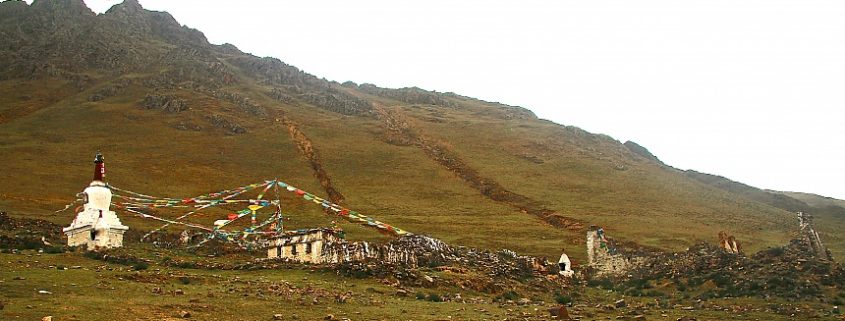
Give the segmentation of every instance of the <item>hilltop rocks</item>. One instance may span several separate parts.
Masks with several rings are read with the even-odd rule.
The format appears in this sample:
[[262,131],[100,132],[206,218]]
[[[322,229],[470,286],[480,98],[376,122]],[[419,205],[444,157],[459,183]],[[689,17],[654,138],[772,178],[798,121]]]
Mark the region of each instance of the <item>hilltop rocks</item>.
[[284,103],[289,103],[293,101],[293,97],[287,94],[285,91],[278,88],[273,88],[268,94],[270,97],[277,101]]
[[[360,90],[367,93],[378,96],[398,100],[410,104],[419,104],[434,105],[453,108],[458,106],[453,101],[442,96],[436,92],[424,90],[416,87],[393,89],[380,88],[372,84],[363,84],[357,87]],[[351,86],[352,84],[347,83],[346,86]]]
[[635,154],[657,163],[660,164],[665,164],[647,149],[633,141],[626,141],[623,145],[629,150]]
[[159,109],[169,113],[176,113],[184,111],[188,109],[186,100],[177,98],[177,97],[170,95],[147,94],[144,99],[142,103],[142,107],[146,109]]
[[318,92],[308,92],[300,94],[298,98],[304,101],[330,111],[346,115],[364,115],[372,113],[373,106],[367,101],[333,88],[329,88]]
[[342,89],[336,88],[328,82],[317,87],[305,88],[297,86],[285,86],[275,87],[267,94],[274,99],[285,104],[291,103],[296,99],[323,109],[345,115],[354,116],[364,116],[372,114],[373,110],[372,104],[368,101],[357,97],[346,92]]

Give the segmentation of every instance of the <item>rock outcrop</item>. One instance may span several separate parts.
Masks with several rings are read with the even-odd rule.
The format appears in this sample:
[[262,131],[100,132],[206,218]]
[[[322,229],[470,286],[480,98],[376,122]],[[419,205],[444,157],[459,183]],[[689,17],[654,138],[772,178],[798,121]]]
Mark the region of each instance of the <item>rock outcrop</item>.
[[664,163],[657,157],[644,147],[632,141],[626,141],[623,145],[626,147],[632,152],[647,159],[662,165]]
[[208,118],[211,124],[216,127],[221,128],[226,130],[228,134],[242,134],[247,132],[246,128],[237,123],[232,121],[221,115],[217,114],[212,114],[214,115],[208,116]]
[[185,99],[180,99],[174,96],[169,95],[147,94],[142,103],[142,107],[149,109],[159,109],[171,113],[176,113],[184,111],[188,109],[187,103]]

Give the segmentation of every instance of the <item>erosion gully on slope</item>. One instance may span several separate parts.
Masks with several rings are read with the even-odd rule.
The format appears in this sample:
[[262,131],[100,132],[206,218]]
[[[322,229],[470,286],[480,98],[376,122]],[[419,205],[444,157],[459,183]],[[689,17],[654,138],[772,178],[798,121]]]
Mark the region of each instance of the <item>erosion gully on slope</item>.
[[282,114],[280,118],[300,151],[309,163],[321,185],[326,192],[330,201],[336,204],[341,204],[345,197],[332,185],[332,181],[328,174],[323,168],[321,160],[310,139],[298,128],[297,124]]
[[418,129],[411,126],[408,119],[397,111],[389,109],[379,103],[373,102],[374,110],[378,118],[384,122],[389,139],[421,148],[428,157],[455,174],[481,193],[492,200],[510,205],[526,213],[534,215],[553,226],[580,232],[585,230],[585,223],[579,220],[566,217],[535,200],[507,189],[494,180],[482,176],[474,169],[465,163],[459,156],[444,145],[422,133]]

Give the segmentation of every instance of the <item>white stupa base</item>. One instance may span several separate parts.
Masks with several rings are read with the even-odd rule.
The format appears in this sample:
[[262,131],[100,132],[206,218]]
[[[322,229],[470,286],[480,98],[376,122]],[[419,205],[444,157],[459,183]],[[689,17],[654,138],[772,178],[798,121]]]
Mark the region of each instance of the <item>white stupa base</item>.
[[85,209],[78,213],[71,225],[63,229],[68,238],[68,246],[85,246],[89,249],[123,247],[123,235],[129,228],[121,223],[115,212],[92,207],[90,202],[85,205]]

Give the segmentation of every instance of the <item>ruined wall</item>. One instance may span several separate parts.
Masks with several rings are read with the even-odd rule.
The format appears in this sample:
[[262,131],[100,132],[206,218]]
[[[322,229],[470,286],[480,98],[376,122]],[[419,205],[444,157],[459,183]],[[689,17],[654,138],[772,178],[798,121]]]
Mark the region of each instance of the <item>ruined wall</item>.
[[342,242],[338,242],[326,243],[323,248],[323,261],[329,263],[335,263],[352,262],[370,260],[378,260],[386,263],[401,264],[412,266],[417,266],[422,256],[432,259],[443,258],[447,255],[455,253],[454,249],[447,244],[439,240],[433,238],[422,236],[414,236],[412,237],[404,237],[385,244],[378,245],[365,242],[356,242],[352,243]]
[[626,277],[630,273],[628,272],[647,265],[649,261],[648,257],[626,252],[622,252],[614,246],[610,240],[605,236],[603,228],[593,227],[587,233],[588,268],[594,277]]
[[733,254],[737,254],[741,253],[741,246],[733,235],[728,235],[725,231],[720,231],[718,235],[719,237],[719,246],[727,252]]
[[810,248],[814,257],[821,259],[828,260],[832,260],[832,256],[830,252],[823,244],[818,233],[814,227],[813,218],[810,214],[802,212],[798,212],[800,234],[799,239],[806,243]]
[[[397,267],[401,269],[421,267],[459,266],[469,268],[475,268],[490,276],[514,278],[536,276],[544,276],[557,272],[557,265],[549,263],[546,259],[528,256],[521,256],[510,250],[503,250],[494,252],[462,247],[453,247],[440,240],[422,235],[412,235],[400,237],[384,244],[377,244],[366,242],[348,242],[338,239],[324,241],[320,249],[319,259],[310,262],[351,266],[383,267],[387,270]],[[271,246],[268,250],[268,257],[275,258],[276,248]],[[296,260],[302,262],[308,262],[304,260]]]

